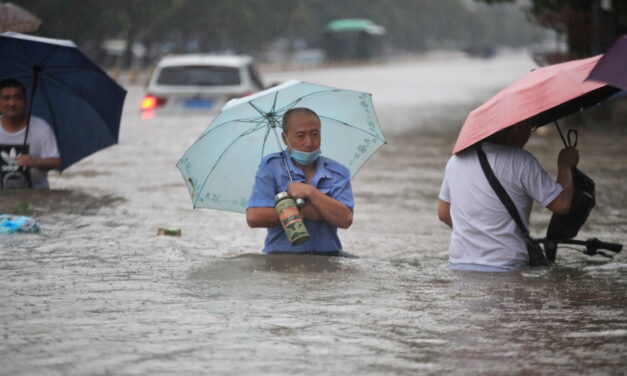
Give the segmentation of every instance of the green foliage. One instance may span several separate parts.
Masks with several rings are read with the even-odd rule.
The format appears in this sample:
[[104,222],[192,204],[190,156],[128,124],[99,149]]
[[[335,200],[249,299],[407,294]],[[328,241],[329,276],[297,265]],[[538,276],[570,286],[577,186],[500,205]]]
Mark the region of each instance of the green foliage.
[[[552,29],[559,35],[563,35],[568,45],[568,51],[561,59],[571,59],[589,56],[604,52],[611,44],[615,40],[623,34],[627,33],[627,0],[611,0],[602,4],[601,0],[530,0],[528,12],[536,23],[545,27]],[[475,0],[475,1],[489,4],[514,2],[514,0]]]
[[38,15],[44,21],[36,34],[50,37],[72,39],[87,53],[98,60],[99,46],[106,39],[126,39],[129,51],[133,42],[139,41],[149,48],[151,58],[166,52],[196,51],[201,52],[226,50],[254,54],[262,53],[271,41],[282,38],[292,41],[301,40],[314,47],[319,46],[321,35],[327,22],[340,18],[367,18],[387,29],[386,43],[396,49],[412,51],[441,46],[461,47],[478,41],[499,45],[521,45],[538,38],[541,33],[527,22],[518,7],[510,4],[489,6],[484,4],[468,6],[468,1],[452,0],[189,0],[16,0],[18,4]]

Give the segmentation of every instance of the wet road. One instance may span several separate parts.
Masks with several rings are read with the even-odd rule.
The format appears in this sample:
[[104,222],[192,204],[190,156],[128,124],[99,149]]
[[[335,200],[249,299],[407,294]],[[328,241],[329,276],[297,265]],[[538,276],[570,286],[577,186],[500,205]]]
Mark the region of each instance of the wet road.
[[[259,254],[265,231],[247,229],[243,215],[209,210],[192,210],[189,196],[174,163],[211,120],[206,116],[173,116],[142,119],[137,111],[142,87],[130,86],[119,143],[50,178],[54,191],[1,193],[0,212],[10,212],[26,201],[43,230],[41,234],[0,237],[0,375],[291,374],[569,374],[624,375],[627,350],[627,265],[625,253],[610,261],[600,257],[590,258],[572,250],[559,250],[557,267],[517,273],[452,273],[446,267],[449,230],[435,218],[436,198],[448,154],[467,111],[534,66],[526,54],[513,53],[489,60],[471,60],[459,55],[433,54],[413,61],[375,66],[266,73],[266,82],[294,78],[371,92],[388,143],[370,160],[353,181],[356,204],[354,225],[340,234],[346,251],[359,258],[264,256]],[[596,179],[599,205],[579,235],[627,244],[627,132],[615,129],[604,130],[580,129],[581,169]],[[547,133],[534,135],[528,147],[554,176],[560,140],[550,128]],[[536,207],[532,219],[532,233],[541,235],[551,216]],[[181,227],[182,237],[155,236],[157,227]]]

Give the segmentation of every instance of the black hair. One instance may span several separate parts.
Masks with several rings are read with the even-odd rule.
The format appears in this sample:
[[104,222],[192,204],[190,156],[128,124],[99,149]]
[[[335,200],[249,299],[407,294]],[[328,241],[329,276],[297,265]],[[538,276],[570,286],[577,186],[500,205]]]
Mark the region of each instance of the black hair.
[[287,124],[289,119],[293,114],[298,113],[309,115],[313,116],[320,120],[318,115],[317,114],[317,113],[310,109],[305,107],[296,107],[287,111],[283,114],[282,121],[282,126],[283,132],[287,133]]
[[519,127],[531,124],[528,119],[523,121],[516,123],[497,132],[487,137],[484,141],[490,142],[496,144],[500,144],[511,145],[512,141],[510,138],[512,133],[515,129],[515,127]]
[[21,88],[23,94],[26,95],[26,91],[25,87],[21,82],[17,80],[12,78],[8,78],[0,81],[0,90],[10,87],[17,87]]
[[507,139],[507,134],[511,131],[510,127],[502,129],[501,130],[489,136],[482,141],[484,141],[496,144],[508,144]]

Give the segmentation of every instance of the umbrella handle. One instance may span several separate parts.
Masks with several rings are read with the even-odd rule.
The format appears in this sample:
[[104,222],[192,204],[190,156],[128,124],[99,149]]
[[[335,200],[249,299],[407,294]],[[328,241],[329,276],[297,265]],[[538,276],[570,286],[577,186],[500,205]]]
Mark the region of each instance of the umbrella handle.
[[569,129],[567,133],[567,137],[565,138],[556,120],[555,119],[554,123],[565,146],[566,147],[572,147],[576,148],[578,143],[578,131],[574,129]]
[[567,133],[567,137],[565,138],[557,121],[556,119],[554,122],[556,127],[563,142],[565,147],[576,147],[578,143],[578,134],[577,130],[573,129],[569,129]]
[[[573,147],[577,147],[578,139],[578,134],[577,130],[571,129],[567,132],[567,140],[568,144],[567,146]],[[571,136],[573,136],[573,139],[571,139]]]
[[563,142],[565,147],[568,147],[569,145],[562,132],[557,121],[558,120],[554,120],[554,123]]

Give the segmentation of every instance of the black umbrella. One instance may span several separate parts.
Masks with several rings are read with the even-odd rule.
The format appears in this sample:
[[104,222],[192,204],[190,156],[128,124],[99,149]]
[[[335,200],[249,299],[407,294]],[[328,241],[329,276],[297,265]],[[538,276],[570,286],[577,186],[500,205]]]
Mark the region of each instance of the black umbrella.
[[61,157],[61,170],[101,149],[117,143],[123,104],[127,92],[90,60],[70,41],[44,38],[9,32],[0,35],[0,79],[14,78],[25,84],[29,93],[29,118],[32,113],[44,119],[53,127]]

